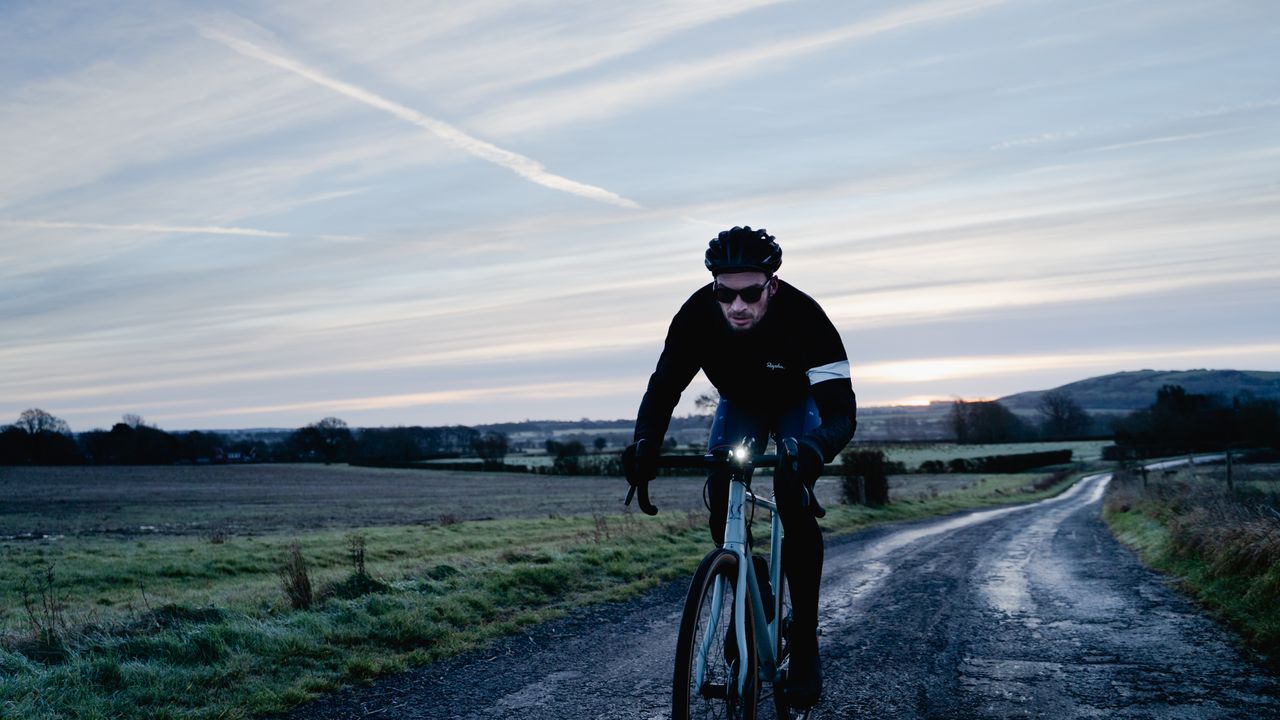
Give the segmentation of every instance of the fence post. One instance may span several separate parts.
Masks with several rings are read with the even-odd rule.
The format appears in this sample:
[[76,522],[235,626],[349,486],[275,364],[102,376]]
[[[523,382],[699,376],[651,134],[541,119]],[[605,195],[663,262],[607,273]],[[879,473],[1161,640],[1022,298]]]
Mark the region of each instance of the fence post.
[[1229,492],[1233,492],[1234,488],[1233,483],[1233,474],[1232,447],[1235,442],[1239,420],[1240,400],[1239,396],[1234,396],[1232,404],[1232,419],[1228,429],[1229,433],[1229,437],[1226,449],[1227,484]]

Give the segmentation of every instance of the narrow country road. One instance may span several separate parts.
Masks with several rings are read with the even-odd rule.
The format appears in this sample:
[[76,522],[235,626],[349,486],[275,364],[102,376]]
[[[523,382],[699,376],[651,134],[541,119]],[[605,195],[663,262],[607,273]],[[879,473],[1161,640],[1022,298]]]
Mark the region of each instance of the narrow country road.
[[[823,654],[827,691],[813,718],[1280,718],[1280,679],[1242,660],[1227,636],[1112,538],[1098,516],[1108,475],[1094,475],[1058,497],[1044,502],[870,530],[829,543],[823,589]],[[298,709],[294,720],[358,717],[397,718],[667,718],[673,646],[684,587],[677,582],[631,602],[593,608],[504,641],[488,650],[395,677]],[[767,701],[760,716],[773,717]]]

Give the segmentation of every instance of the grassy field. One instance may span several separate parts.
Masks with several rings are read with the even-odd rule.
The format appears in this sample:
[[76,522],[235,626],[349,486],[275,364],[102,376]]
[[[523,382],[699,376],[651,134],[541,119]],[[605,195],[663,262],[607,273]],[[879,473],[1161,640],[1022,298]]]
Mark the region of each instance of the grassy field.
[[[0,509],[0,598],[0,717],[245,718],[275,712],[343,686],[448,656],[586,603],[625,597],[690,573],[708,545],[700,481],[662,478],[652,492],[663,513],[656,518],[619,512],[623,484],[617,479],[358,469],[316,466],[246,467],[0,469],[0,491],[15,501]],[[1043,475],[894,477],[894,504],[881,510],[839,505],[832,479],[819,490],[831,511],[823,523],[828,533],[973,507],[1029,500],[1062,490],[1066,483],[1035,492]],[[282,572],[292,554],[305,561],[313,602],[302,609],[291,604]],[[362,548],[364,573],[355,551]]]
[[1067,441],[989,444],[927,443],[854,443],[854,449],[876,449],[884,451],[889,461],[902,462],[910,469],[918,467],[922,463],[929,460],[949,461],[958,458],[972,458],[996,455],[1017,454],[1068,449],[1073,451],[1072,461],[1077,462],[1089,462],[1101,460],[1102,448],[1112,444],[1112,440],[1086,440],[1082,441]]
[[1280,668],[1280,465],[1247,465],[1234,468],[1234,488],[1227,488],[1224,466],[1185,468],[1167,473],[1150,472],[1145,483],[1136,474],[1119,474],[1110,486],[1103,515],[1119,539],[1134,548],[1148,564],[1179,579],[1185,589],[1223,622],[1237,629],[1245,640],[1272,668]]

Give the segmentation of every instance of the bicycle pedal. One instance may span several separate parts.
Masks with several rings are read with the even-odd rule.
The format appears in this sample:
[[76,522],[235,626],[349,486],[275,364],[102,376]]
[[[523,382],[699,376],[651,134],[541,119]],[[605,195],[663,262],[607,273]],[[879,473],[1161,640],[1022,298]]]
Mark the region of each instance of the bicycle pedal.
[[699,689],[700,696],[707,699],[715,699],[722,700],[727,698],[727,688],[726,684],[720,683],[716,683],[704,682]]

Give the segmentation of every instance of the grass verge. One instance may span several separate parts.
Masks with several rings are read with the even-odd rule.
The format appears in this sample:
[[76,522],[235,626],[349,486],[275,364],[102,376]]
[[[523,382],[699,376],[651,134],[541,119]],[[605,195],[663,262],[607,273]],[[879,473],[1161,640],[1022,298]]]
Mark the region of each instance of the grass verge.
[[1274,669],[1280,669],[1280,515],[1274,514],[1280,505],[1280,468],[1267,480],[1239,483],[1229,490],[1219,470],[1200,468],[1143,480],[1131,474],[1118,473],[1110,486],[1102,515],[1118,539],[1136,551],[1146,564],[1177,579],[1183,588],[1217,619],[1236,630],[1258,660]]
[[[154,718],[247,718],[278,712],[348,685],[448,657],[589,603],[625,598],[691,572],[707,548],[706,513],[665,513],[653,519],[627,514],[463,522],[360,530],[359,536],[333,531],[263,537],[103,539],[0,545],[0,716],[39,719],[73,717]],[[1047,486],[1043,476],[993,476],[956,490],[878,508],[833,506],[822,526],[831,535],[876,524],[1046,497],[1068,487],[1071,477]],[[300,603],[301,573],[305,573],[310,603]]]
[[[828,537],[846,533],[877,524],[934,517],[961,511],[1038,501],[1059,494],[1071,486],[1083,474],[1061,471],[1052,474],[1034,473],[964,476],[968,481],[949,489],[939,490],[934,482],[927,479],[913,480],[920,487],[905,491],[889,505],[876,508],[853,505],[838,505],[828,508],[828,515],[820,523]],[[914,478],[929,478],[933,476],[901,476],[909,482]],[[893,483],[901,481],[895,476]]]

